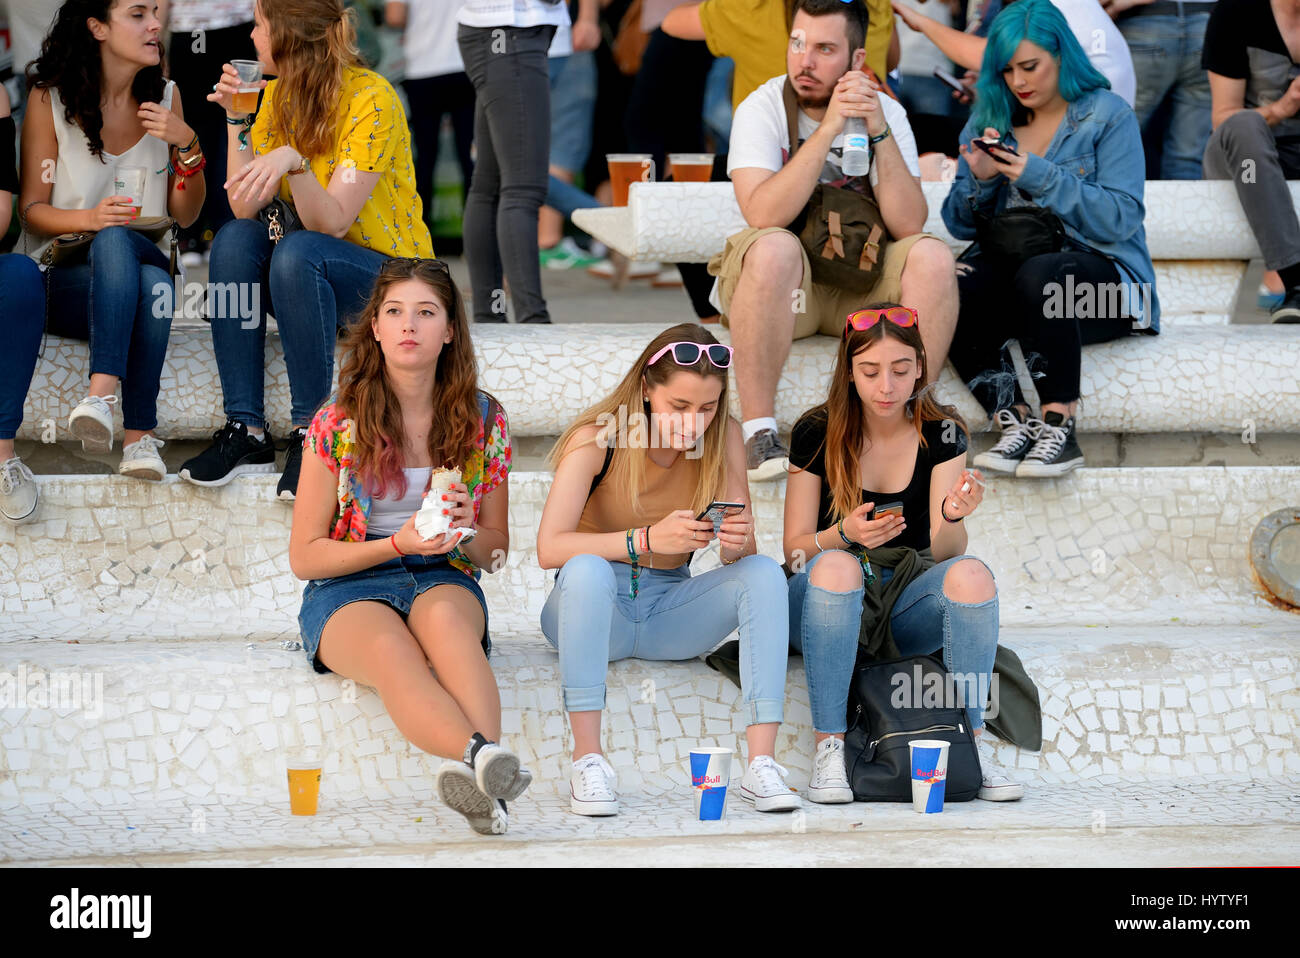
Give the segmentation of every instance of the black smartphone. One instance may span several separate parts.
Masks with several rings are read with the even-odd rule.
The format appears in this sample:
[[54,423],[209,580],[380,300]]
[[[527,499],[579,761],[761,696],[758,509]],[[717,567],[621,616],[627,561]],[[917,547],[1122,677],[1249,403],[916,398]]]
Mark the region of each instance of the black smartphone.
[[713,535],[718,535],[721,525],[725,518],[738,514],[745,508],[744,503],[721,501],[713,501],[706,510],[696,517],[697,521],[710,521],[713,525]]
[[888,515],[893,515],[902,518],[903,516],[904,504],[900,501],[896,501],[877,506],[873,509],[872,516],[873,521]]
[[952,75],[939,67],[935,67],[932,74],[958,93],[964,93],[968,92],[962,82]]
[[992,157],[995,161],[999,160],[998,153],[1007,154],[1014,156],[1019,156],[1018,152],[998,141],[988,142],[982,139],[975,139],[971,141],[974,146],[982,150]]

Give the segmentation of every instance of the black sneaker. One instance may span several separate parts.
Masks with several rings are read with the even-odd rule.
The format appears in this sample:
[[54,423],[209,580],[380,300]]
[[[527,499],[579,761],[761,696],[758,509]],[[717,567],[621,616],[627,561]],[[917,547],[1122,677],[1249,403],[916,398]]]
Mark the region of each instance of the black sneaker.
[[1016,470],[1016,477],[1042,478],[1060,476],[1084,464],[1084,459],[1076,441],[1074,417],[1065,418],[1059,412],[1047,412],[1042,421],[1031,419],[1028,424],[1034,435],[1034,444]]
[[974,457],[973,464],[977,468],[1008,474],[1015,474],[1019,465],[1033,444],[1033,434],[1023,414],[1015,407],[996,411],[995,419],[1001,431],[1001,437],[997,443],[988,450]]
[[277,486],[277,498],[291,502],[295,499],[302,461],[303,443],[307,431],[306,427],[299,427],[292,430],[286,440],[286,451],[285,462],[282,474]]
[[1271,310],[1271,321],[1276,324],[1300,324],[1300,289],[1290,289],[1285,292],[1285,296],[1280,304]]
[[183,463],[179,471],[180,479],[202,486],[223,486],[239,475],[269,474],[274,472],[275,446],[268,429],[260,440],[249,436],[247,425],[229,420],[224,427],[213,434],[214,442],[208,449]]
[[788,471],[788,451],[775,431],[769,428],[759,430],[745,443],[747,462],[747,477],[750,482],[777,479]]

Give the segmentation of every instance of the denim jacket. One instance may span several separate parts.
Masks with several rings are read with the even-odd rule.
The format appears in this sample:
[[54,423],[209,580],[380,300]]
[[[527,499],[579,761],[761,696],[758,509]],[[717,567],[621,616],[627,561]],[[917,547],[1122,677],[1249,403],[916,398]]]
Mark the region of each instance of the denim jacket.
[[[1154,270],[1146,242],[1144,224],[1145,161],[1138,121],[1133,110],[1117,95],[1106,89],[1094,89],[1068,105],[1067,113],[1044,156],[1030,154],[1019,180],[1013,184],[1002,174],[983,182],[974,177],[964,159],[959,162],[958,173],[942,208],[942,219],[953,236],[959,239],[975,239],[976,211],[995,215],[1005,207],[1008,187],[1021,189],[1035,205],[1052,211],[1063,221],[1069,245],[1102,255],[1116,263],[1122,281],[1133,285],[1128,300],[1135,330],[1159,332],[1159,309]],[[969,122],[959,136],[967,144],[982,133]],[[1014,145],[1014,136],[1008,131],[1006,141]]]

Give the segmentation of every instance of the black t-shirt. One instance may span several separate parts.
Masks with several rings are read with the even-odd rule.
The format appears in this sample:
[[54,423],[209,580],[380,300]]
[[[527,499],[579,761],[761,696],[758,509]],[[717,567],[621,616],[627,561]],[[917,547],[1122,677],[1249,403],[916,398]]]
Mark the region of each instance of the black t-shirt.
[[[1278,100],[1300,68],[1295,64],[1281,34],[1268,0],[1218,0],[1211,13],[1203,46],[1202,68],[1231,79],[1245,80],[1244,106],[1252,109]],[[1292,139],[1300,135],[1300,120],[1292,117],[1272,129],[1275,139]]]
[[[955,423],[948,425],[943,421],[923,422],[922,432],[927,444],[924,448],[918,444],[915,466],[910,480],[903,491],[863,490],[863,502],[873,502],[878,506],[897,501],[902,501],[906,527],[901,534],[883,545],[890,546],[904,546],[918,550],[930,547],[930,510],[931,472],[934,467],[964,454],[968,446],[965,434]],[[795,425],[792,432],[789,460],[792,468],[805,469],[822,479],[817,529],[825,529],[836,524],[838,519],[833,512],[830,484],[826,479],[824,448],[826,421],[824,414],[805,413]]]
[[15,151],[15,124],[12,116],[0,118],[0,190],[7,191],[17,194],[19,190]]

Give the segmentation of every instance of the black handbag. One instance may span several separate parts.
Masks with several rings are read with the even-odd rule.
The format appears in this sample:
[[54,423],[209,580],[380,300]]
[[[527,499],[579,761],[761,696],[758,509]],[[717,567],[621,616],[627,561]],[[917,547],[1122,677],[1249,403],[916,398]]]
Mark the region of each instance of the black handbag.
[[[927,688],[953,689],[949,674],[940,660],[933,656],[921,655],[880,662],[858,663],[851,680],[848,705],[848,728],[845,738],[846,769],[855,800],[878,802],[908,802],[912,800],[909,741],[919,739],[940,740],[950,743],[944,801],[960,802],[974,800],[981,785],[981,769],[977,750],[965,708],[925,706]],[[942,695],[945,706],[953,700]]]
[[304,228],[293,206],[279,197],[275,197],[257,213],[257,219],[267,226],[268,237],[275,245],[287,234]]
[[1059,217],[1049,209],[1033,206],[1011,208],[996,215],[976,214],[977,243],[980,252],[989,259],[1004,266],[1019,266],[1032,256],[1062,251],[1066,238],[1065,229]]
[[[40,262],[46,268],[75,266],[86,262],[93,241],[99,231],[86,231],[58,235],[43,251]],[[177,276],[177,244],[179,225],[174,218],[168,216],[141,217],[125,225],[127,229],[140,233],[156,245],[165,236],[170,236],[169,276]]]

